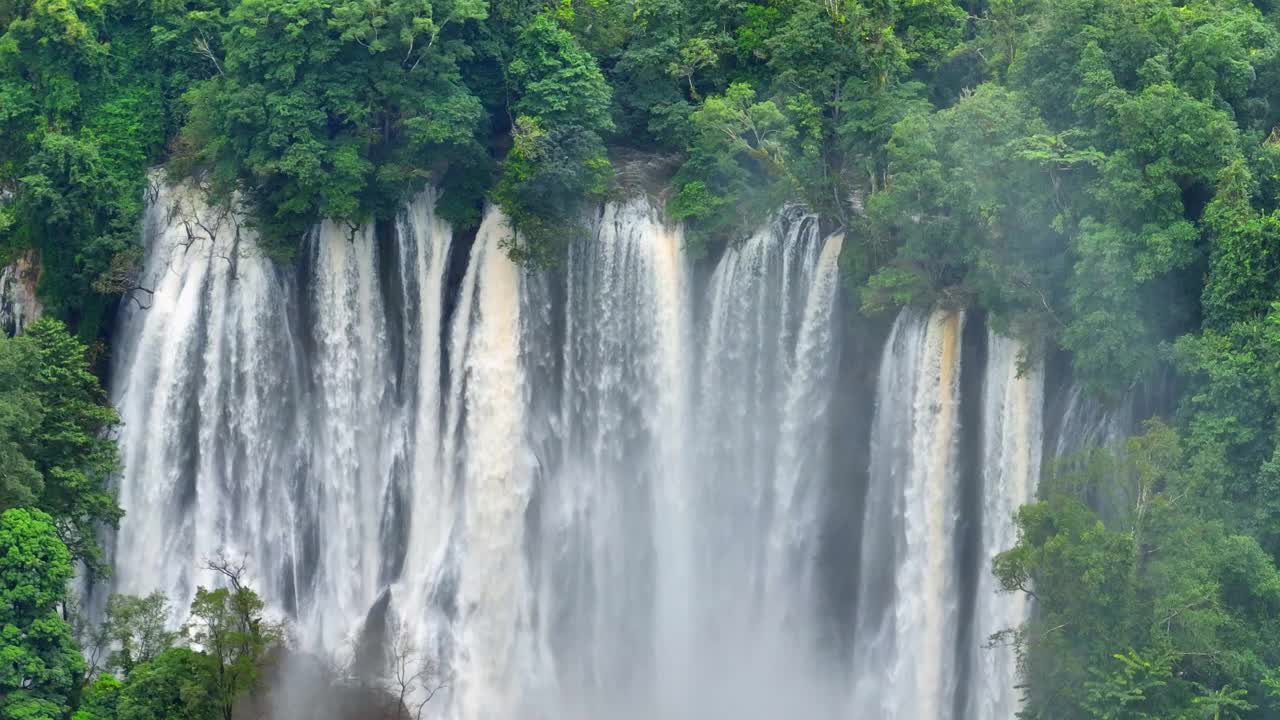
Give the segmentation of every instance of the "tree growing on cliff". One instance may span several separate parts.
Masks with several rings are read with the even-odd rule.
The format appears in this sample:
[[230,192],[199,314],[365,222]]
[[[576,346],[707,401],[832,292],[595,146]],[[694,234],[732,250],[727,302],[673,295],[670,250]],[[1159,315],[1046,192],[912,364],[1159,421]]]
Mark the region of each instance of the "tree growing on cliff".
[[105,570],[96,536],[100,528],[114,526],[123,515],[107,485],[111,475],[119,469],[118,450],[111,434],[120,422],[97,377],[91,372],[85,344],[69,334],[62,322],[47,317],[32,323],[21,337],[0,339],[0,379],[8,379],[0,393],[0,456],[7,459],[0,471],[0,510],[21,506],[35,507],[47,512],[75,561],[83,561],[92,573]]
[[218,41],[221,57],[211,50],[218,71],[187,94],[192,111],[184,131],[180,167],[208,170],[218,196],[229,202],[237,190],[246,198],[270,245],[283,252],[291,252],[311,225],[324,218],[354,223],[392,216],[411,193],[421,189],[435,167],[476,152],[483,107],[462,80],[458,65],[472,53],[459,34],[466,23],[486,17],[487,5],[480,0],[395,0],[373,3],[350,0],[244,0],[233,5]]

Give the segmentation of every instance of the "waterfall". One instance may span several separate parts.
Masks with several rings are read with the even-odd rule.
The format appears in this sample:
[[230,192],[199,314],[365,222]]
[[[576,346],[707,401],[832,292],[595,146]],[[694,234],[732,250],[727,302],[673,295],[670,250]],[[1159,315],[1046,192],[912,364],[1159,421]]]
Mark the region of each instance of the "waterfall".
[[277,270],[253,248],[253,234],[235,214],[207,209],[190,188],[164,188],[148,209],[146,220],[148,242],[144,284],[155,289],[148,308],[125,304],[114,373],[113,397],[124,422],[120,442],[125,471],[119,482],[119,499],[126,512],[115,545],[117,591],[141,594],[163,589],[179,612],[189,604],[196,585],[213,579],[201,570],[203,561],[225,551],[230,555],[251,554],[256,580],[266,596],[299,612],[298,593],[313,580],[316,561],[304,553],[315,530],[303,504],[310,497],[309,444],[312,423],[304,401],[312,380],[298,361],[301,338],[296,288],[291,274]]
[[441,391],[445,282],[452,242],[452,229],[434,215],[434,197],[429,194],[412,204],[397,220],[397,232],[400,237],[412,238],[415,242],[405,244],[400,267],[413,268],[413,272],[404,274],[403,296],[405,300],[404,328],[416,338],[417,356],[415,375],[405,372],[416,381],[416,413],[413,424],[413,479],[407,478],[401,492],[410,508],[411,529],[406,542],[404,566],[410,568],[403,591],[409,595],[408,607],[428,608],[431,604],[432,578],[422,575],[418,570],[443,567],[442,554],[446,548],[451,516],[449,496],[444,487],[442,420],[443,399]]
[[455,630],[456,716],[462,718],[512,717],[515,709],[518,648],[528,616],[529,589],[522,562],[523,516],[529,496],[528,469],[522,446],[524,387],[519,358],[520,319],[518,296],[521,282],[516,268],[499,246],[511,233],[504,217],[495,211],[487,212],[473,247],[449,341],[450,362],[454,370],[447,397],[446,448],[444,470],[457,513],[453,537],[461,563],[456,569],[458,617]]
[[[817,481],[824,476],[822,438],[809,430],[825,424],[833,380],[835,340],[832,315],[838,288],[838,259],[844,243],[844,235],[834,235],[825,242],[813,268],[781,411],[779,446],[774,475],[773,506],[770,512],[773,522],[770,543],[768,587],[777,590],[787,587],[793,574],[803,579],[801,587],[810,586],[813,581],[813,562],[817,554],[812,528],[819,526]],[[792,593],[782,593],[785,598],[795,597]]]
[[969,718],[1002,720],[1013,718],[1021,706],[1019,694],[1015,687],[1017,680],[1017,659],[1009,637],[983,647],[993,634],[1016,629],[1029,617],[1029,603],[1025,594],[1001,592],[990,569],[995,555],[1014,546],[1018,535],[1012,518],[1020,506],[1034,500],[1041,460],[1044,377],[1041,357],[1029,354],[1021,343],[988,331],[988,355],[983,382],[982,514],[981,561],[977,582],[969,710]]
[[697,446],[691,453],[691,476],[686,483],[690,507],[697,520],[692,553],[691,620],[685,640],[691,665],[679,670],[688,689],[682,705],[661,714],[670,717],[774,717],[786,711],[813,718],[831,717],[836,680],[819,650],[820,630],[816,609],[817,509],[823,500],[827,437],[815,431],[824,426],[836,358],[831,339],[841,236],[823,239],[814,216],[791,210],[724,255],[710,276],[700,334],[704,344],[694,403]]
[[689,439],[686,383],[690,336],[689,289],[679,233],[667,228],[649,205],[639,200],[606,206],[587,241],[572,244],[564,272],[553,280],[563,288],[563,298],[550,298],[545,284],[533,290],[563,330],[528,339],[553,367],[533,402],[547,409],[550,439],[538,453],[543,482],[538,507],[538,582],[540,642],[556,670],[553,697],[542,699],[537,712],[569,718],[615,716],[653,701],[656,647],[680,641],[688,620],[683,594],[688,591],[688,510],[683,492],[683,447]]
[[1089,449],[1113,446],[1122,438],[1133,424],[1132,411],[1133,396],[1130,392],[1117,407],[1108,407],[1091,395],[1083,384],[1073,382],[1068,391],[1065,406],[1062,411],[1060,424],[1052,450],[1052,458],[1057,459],[1068,458],[1074,453]]
[[[126,304],[122,312],[111,394],[124,422],[120,441],[125,470],[119,481],[120,502],[127,514],[115,539],[115,591],[143,594],[159,589],[167,593],[177,614],[186,609],[197,585],[215,582],[202,563],[217,556],[247,560],[253,582],[278,611],[294,618],[306,647],[329,649],[341,647],[378,594],[392,548],[395,491],[405,485],[410,449],[405,430],[415,419],[413,394],[400,393],[396,359],[436,345],[427,332],[389,336],[391,281],[381,269],[384,251],[370,230],[323,224],[307,236],[301,260],[292,267],[278,267],[257,248],[255,234],[235,212],[208,207],[196,189],[161,185],[146,215],[147,258],[143,285],[155,289],[149,305]],[[434,198],[427,193],[405,211],[423,226],[394,238],[396,256],[413,256],[421,246],[436,248],[448,233],[437,223],[421,221],[433,214]],[[422,305],[438,308],[439,298]]]
[[[582,219],[586,233],[568,242],[564,263],[550,270],[521,270],[505,254],[512,230],[500,210],[488,208],[473,240],[437,218],[431,189],[411,201],[394,220],[359,228],[324,222],[307,234],[293,262],[274,262],[260,251],[253,229],[237,212],[208,207],[193,187],[161,186],[146,211],[144,284],[155,296],[121,306],[110,393],[123,418],[120,500],[127,513],[113,544],[116,592],[167,592],[178,624],[197,586],[217,581],[201,564],[220,554],[247,559],[253,584],[307,650],[341,657],[370,636],[410,642],[450,675],[431,712],[451,720],[668,720],[871,717],[1006,720],[1018,709],[1008,648],[982,649],[986,637],[1028,616],[1023,598],[998,592],[986,566],[1016,540],[1011,513],[1035,492],[1040,458],[1092,439],[1099,424],[1082,394],[1051,441],[1041,439],[1044,374],[1038,357],[1021,370],[1022,344],[988,333],[985,367],[967,361],[965,312],[903,310],[885,342],[845,338],[839,277],[844,235],[823,235],[818,218],[792,207],[712,261],[694,261],[683,252],[684,233],[643,197],[608,203]],[[836,418],[865,402],[868,480],[831,460],[848,433]],[[879,375],[849,387],[849,352],[879,356]],[[852,647],[831,642],[832,629],[849,625]]]
[[858,655],[855,659],[854,700],[858,712],[889,718],[951,718],[955,692],[955,668],[958,616],[956,525],[959,505],[957,444],[959,415],[960,347],[964,314],[939,310],[927,316],[905,309],[892,329],[881,364],[872,434],[870,484],[866,503],[859,602],[856,623]]
[[[405,449],[396,430],[406,419],[395,401],[387,318],[378,277],[379,251],[372,228],[348,229],[325,222],[307,239],[311,272],[311,340],[314,349],[311,361],[315,414],[309,430],[311,481],[301,509],[302,525],[327,534],[326,540],[317,542],[317,565],[311,590],[316,601],[304,611],[302,625],[320,632],[320,647],[337,647],[353,618],[361,617],[376,598],[383,547],[380,531],[385,502],[393,484],[392,468],[403,462]],[[344,532],[327,532],[340,522]]]
[[[784,707],[822,708],[810,594],[803,584],[812,580],[816,517],[826,456],[821,428],[835,363],[832,339],[840,236],[823,242],[813,217],[791,213],[725,254],[707,281],[705,313],[697,316],[693,272],[682,255],[682,237],[644,200],[606,205],[587,241],[572,244],[564,271],[529,282],[524,306],[541,315],[538,337],[527,337],[526,358],[540,375],[529,404],[550,416],[530,423],[540,480],[532,510],[536,616],[533,646],[551,677],[542,677],[530,704],[533,718],[771,717]],[[777,328],[785,337],[760,333],[760,327]]]

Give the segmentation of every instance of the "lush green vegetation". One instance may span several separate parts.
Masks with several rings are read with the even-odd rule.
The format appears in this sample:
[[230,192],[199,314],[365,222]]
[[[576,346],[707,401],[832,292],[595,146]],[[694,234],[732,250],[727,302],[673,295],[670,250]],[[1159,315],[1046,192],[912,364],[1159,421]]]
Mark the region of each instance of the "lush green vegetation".
[[[262,667],[280,631],[263,617],[263,602],[243,583],[244,567],[216,560],[209,567],[227,579],[224,587],[199,591],[191,607],[189,624],[180,634],[168,631],[169,606],[162,594],[141,598],[115,596],[108,601],[104,622],[97,628],[76,628],[74,603],[68,594],[75,563],[81,563],[91,578],[106,571],[97,538],[100,531],[117,523],[122,513],[109,489],[110,476],[118,467],[116,446],[109,434],[118,422],[89,366],[87,348],[54,319],[41,319],[16,338],[0,337],[0,718],[7,720],[59,720],[74,715],[75,720],[172,720],[176,718],[230,718],[230,707],[242,696],[256,689]],[[177,646],[180,638],[204,649],[198,652]]]
[[122,514],[107,488],[108,478],[118,467],[116,444],[109,434],[119,422],[115,412],[107,403],[98,379],[90,372],[86,347],[68,334],[60,321],[43,319],[32,324],[21,337],[0,340],[0,512],[13,507],[33,507],[50,515],[60,538],[70,552],[72,560],[84,562],[92,572],[102,571],[102,556],[96,533],[105,526],[114,526]]
[[392,216],[405,199],[433,180],[445,190],[441,210],[459,226],[474,225],[485,197],[502,204],[520,231],[512,255],[531,263],[554,264],[587,203],[610,189],[609,146],[676,157],[669,208],[698,249],[739,238],[787,201],[803,201],[833,224],[857,230],[845,256],[849,280],[869,309],[940,300],[983,305],[1003,324],[1063,346],[1097,391],[1115,395],[1159,364],[1161,341],[1268,312],[1277,262],[1271,249],[1280,154],[1273,133],[1279,65],[1276,12],[1269,2],[1234,0],[507,0],[299,0],[295,1],[21,0],[0,7],[0,104],[6,141],[0,151],[0,248],[39,247],[45,267],[42,291],[53,310],[90,338],[113,298],[132,287],[140,254],[136,241],[146,166],[166,161],[179,174],[197,174],[216,198],[244,205],[274,252],[287,257],[318,218],[359,224]]
[[[1280,607],[1280,576],[1271,553],[1239,523],[1222,514],[1220,500],[1197,465],[1192,448],[1172,427],[1155,422],[1120,453],[1099,452],[1072,470],[1059,473],[1042,489],[1043,501],[1023,507],[1017,518],[1021,539],[1015,548],[997,557],[994,569],[1007,590],[1032,593],[1037,600],[1035,619],[1019,631],[997,640],[1019,644],[1028,691],[1027,717],[1166,718],[1172,719],[1269,717],[1280,705],[1280,657],[1275,616]],[[1081,499],[1113,491],[1118,485],[1131,491],[1111,507],[1115,516],[1106,523]]]
[[[440,210],[460,227],[474,226],[486,199],[504,206],[520,233],[508,249],[529,264],[555,264],[588,203],[610,192],[610,151],[644,152],[674,158],[668,211],[686,223],[693,251],[735,241],[786,202],[801,201],[849,233],[843,259],[847,286],[868,314],[903,304],[951,303],[985,308],[995,324],[1069,352],[1075,372],[1102,396],[1116,397],[1165,366],[1187,382],[1177,414],[1114,455],[1098,455],[1045,483],[1043,500],[1019,513],[1022,540],[995,567],[1007,588],[1036,593],[1040,614],[1019,634],[1032,718],[1268,717],[1280,711],[1280,575],[1280,76],[1280,5],[1270,0],[176,0],[0,0],[0,261],[27,247],[40,251],[44,301],[86,340],[98,336],[103,315],[136,281],[146,167],[166,163],[175,174],[199,176],[216,200],[243,203],[272,251],[286,258],[320,217],[356,224],[385,219],[429,181],[444,189]],[[114,673],[88,686],[58,607],[73,560],[100,570],[94,529],[120,518],[104,482],[117,463],[108,435],[114,423],[80,344],[50,320],[0,348],[0,540],[17,549],[0,558],[0,607],[0,717],[60,717],[78,704],[77,717],[213,717],[254,680],[238,659],[263,649],[242,637],[230,642],[240,655],[189,652],[143,622],[163,601],[117,601]],[[215,590],[198,597],[195,616],[216,624],[257,611]],[[1102,518],[1090,498],[1125,497]]]

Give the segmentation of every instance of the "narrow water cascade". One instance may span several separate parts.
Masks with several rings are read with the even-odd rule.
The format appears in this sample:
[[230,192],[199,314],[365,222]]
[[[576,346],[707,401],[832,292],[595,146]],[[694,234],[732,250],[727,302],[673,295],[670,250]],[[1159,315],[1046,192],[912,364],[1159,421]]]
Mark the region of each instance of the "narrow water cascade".
[[939,310],[927,315],[905,309],[897,319],[883,354],[872,434],[870,483],[866,504],[856,634],[854,703],[858,712],[892,718],[950,718],[956,689],[954,665],[958,633],[957,552],[956,526],[959,503],[957,446],[959,415],[960,346],[965,314]]
[[412,434],[412,472],[406,473],[398,492],[408,510],[402,526],[407,525],[403,567],[419,569],[408,573],[401,591],[407,594],[409,606],[428,608],[434,579],[420,570],[443,567],[442,553],[446,552],[451,513],[444,486],[442,420],[442,379],[445,285],[452,245],[452,229],[434,214],[434,197],[429,194],[410,206],[397,220],[397,235],[412,241],[401,243],[402,253],[400,267],[414,270],[403,274],[404,321],[402,326],[407,337],[413,337],[417,350],[415,362],[405,364],[405,383],[413,382],[403,392],[415,394],[416,404],[412,427],[404,430]]
[[1013,516],[1020,506],[1034,500],[1039,476],[1043,441],[1044,375],[1042,358],[1017,341],[988,331],[987,349],[988,357],[983,380],[982,433],[982,527],[974,618],[971,681],[968,697],[970,718],[1013,718],[1020,708],[1020,693],[1017,686],[1017,659],[1010,636],[992,637],[1020,626],[1027,618],[1031,608],[1025,594],[1003,592],[991,571],[995,555],[1014,546],[1018,536]]
[[826,437],[822,432],[836,358],[828,339],[834,322],[836,264],[842,237],[823,238],[816,217],[792,210],[724,254],[709,278],[699,333],[704,343],[693,400],[696,444],[686,488],[695,521],[692,580],[686,588],[694,605],[688,628],[685,678],[671,677],[689,686],[682,704],[668,711],[675,717],[772,717],[788,711],[815,718],[832,716],[835,677],[819,654],[814,572],[821,529],[816,519],[826,477]]
[[1132,401],[1128,398],[1117,407],[1108,407],[1092,397],[1082,384],[1073,384],[1069,389],[1061,415],[1060,426],[1052,448],[1053,458],[1066,458],[1075,453],[1089,448],[1109,446],[1122,438],[1132,424],[1131,413],[1127,404]]
[[0,333],[10,336],[17,335],[43,314],[43,308],[37,293],[37,287],[41,270],[37,255],[31,251],[20,254],[7,265],[0,267]]
[[516,664],[528,619],[530,595],[522,554],[523,517],[529,496],[529,473],[522,441],[525,390],[520,362],[519,272],[499,246],[511,234],[504,217],[493,211],[487,213],[476,238],[449,340],[452,376],[446,401],[444,472],[457,515],[450,542],[456,544],[457,607],[451,661],[458,680],[455,709],[459,718],[512,717],[519,694],[510,680],[521,675]]
[[[607,203],[553,270],[521,270],[505,254],[512,230],[502,213],[490,207],[472,241],[437,218],[430,189],[406,206],[395,221],[357,229],[324,222],[310,233],[297,260],[279,265],[262,254],[242,217],[206,206],[194,189],[163,187],[148,209],[146,284],[156,290],[151,304],[121,310],[111,394],[125,420],[120,500],[128,513],[114,541],[115,591],[168,593],[178,622],[197,585],[214,582],[201,563],[220,554],[248,559],[253,581],[305,650],[346,660],[368,637],[407,642],[440,664],[450,678],[432,710],[452,720],[671,720],[865,717],[1006,720],[1017,710],[1013,657],[1006,647],[983,648],[986,639],[1028,617],[1025,599],[998,591],[985,567],[1015,540],[1012,512],[1034,496],[1042,457],[1095,441],[1091,418],[1066,419],[1052,441],[1042,439],[1045,372],[1020,343],[988,332],[985,361],[968,359],[979,321],[961,311],[901,311],[885,341],[846,340],[839,262],[845,236],[823,234],[818,218],[791,208],[716,259],[697,263],[684,252],[684,233],[643,197]],[[834,400],[846,393],[841,351],[881,357],[865,409],[866,483],[831,459],[848,439],[833,418]],[[854,518],[831,512],[834,500],[860,497]],[[982,497],[965,485],[963,467],[976,467]],[[829,641],[832,627],[848,628],[849,650]],[[961,361],[983,391],[962,391]],[[831,586],[857,590],[833,604]],[[981,449],[963,449],[961,438],[981,436]]]
[[[677,649],[689,627],[689,509],[684,492],[684,444],[689,441],[687,395],[690,332],[689,285],[679,234],[664,226],[646,202],[634,201],[606,207],[587,241],[573,243],[563,272],[530,289],[529,303],[546,308],[561,331],[528,338],[529,353],[548,358],[550,378],[534,391],[533,405],[547,409],[550,440],[537,450],[541,478],[533,559],[538,579],[538,642],[555,671],[531,713],[572,718],[628,715],[658,703],[655,674],[669,672],[656,659],[666,654],[672,664],[682,662]],[[562,286],[563,296],[551,298],[548,286],[551,279]]]
[[[404,407],[396,402],[385,304],[378,275],[379,249],[371,228],[350,230],[325,222],[308,240],[310,287],[311,372],[314,415],[306,436],[310,443],[310,481],[299,508],[300,524],[326,536],[315,541],[316,564],[309,591],[314,601],[302,606],[301,624],[320,633],[319,647],[337,647],[352,619],[362,616],[376,597],[383,547],[379,530],[397,467],[402,467],[407,449],[403,442]],[[328,530],[340,523],[344,532],[332,533]]]
[[812,608],[792,602],[798,594],[785,592],[786,587],[808,590],[814,589],[817,536],[811,530],[819,525],[819,511],[822,499],[822,481],[826,476],[824,438],[811,430],[825,426],[834,378],[834,317],[838,288],[839,258],[844,242],[843,234],[827,238],[810,273],[805,303],[781,410],[780,434],[775,469],[766,586],[772,589],[771,600],[779,606],[774,616],[784,627],[796,617],[790,613],[805,613]]

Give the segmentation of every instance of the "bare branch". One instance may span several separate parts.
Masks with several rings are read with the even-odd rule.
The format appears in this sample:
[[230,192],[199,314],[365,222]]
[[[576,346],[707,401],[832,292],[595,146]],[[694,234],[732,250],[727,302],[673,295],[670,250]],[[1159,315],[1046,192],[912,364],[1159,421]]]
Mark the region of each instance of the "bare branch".
[[205,558],[204,567],[224,577],[235,591],[239,592],[245,587],[244,579],[247,574],[247,558],[243,556],[238,560],[230,560],[221,550],[218,555],[212,558]]
[[198,30],[200,37],[195,42],[195,46],[198,52],[210,61],[213,65],[218,75],[223,76],[224,74],[221,66],[215,54],[212,50],[209,40],[202,30]]
[[439,692],[448,687],[448,680],[437,662],[425,656],[408,632],[402,627],[397,627],[390,651],[390,684],[395,697],[395,706],[390,714],[397,720],[421,720],[426,707]]

